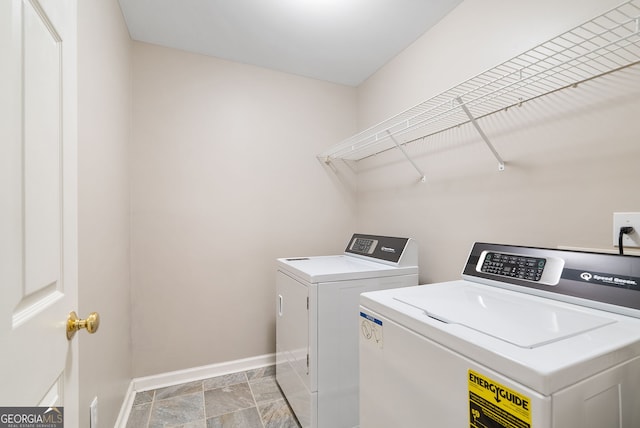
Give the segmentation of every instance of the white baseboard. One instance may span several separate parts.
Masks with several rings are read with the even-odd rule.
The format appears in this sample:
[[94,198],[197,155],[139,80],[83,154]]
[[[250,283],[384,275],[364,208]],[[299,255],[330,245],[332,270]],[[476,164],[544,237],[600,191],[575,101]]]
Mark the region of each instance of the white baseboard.
[[133,389],[134,383],[131,381],[128,388],[121,407],[118,417],[114,426],[114,428],[126,428],[128,420],[133,404],[135,396],[135,390]]
[[275,354],[268,354],[260,356],[192,368],[132,379],[123,403],[116,423],[115,428],[125,428],[129,417],[134,400],[136,392],[146,391],[179,384],[200,380],[232,373],[255,369],[276,364]]

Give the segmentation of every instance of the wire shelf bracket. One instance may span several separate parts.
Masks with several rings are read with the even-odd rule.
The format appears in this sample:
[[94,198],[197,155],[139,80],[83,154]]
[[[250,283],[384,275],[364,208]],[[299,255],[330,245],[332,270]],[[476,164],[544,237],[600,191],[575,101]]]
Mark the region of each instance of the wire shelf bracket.
[[457,97],[456,100],[465,113],[468,117],[470,121],[473,125],[498,162],[498,171],[504,171],[505,167],[505,163],[485,133],[479,125],[475,118],[471,113],[460,97]]
[[389,131],[386,132],[389,134],[389,138],[393,141],[396,147],[400,150],[407,160],[411,163],[414,168],[419,174],[421,178],[421,182],[426,182],[426,177],[424,173],[423,172],[408,154],[402,145],[400,145],[396,139],[394,137]]
[[408,144],[467,123],[473,125],[498,161],[500,170],[504,170],[504,162],[478,124],[479,119],[514,106],[520,106],[525,102],[640,63],[640,0],[629,0],[616,7],[507,61],[469,79],[415,106],[336,144],[317,157],[328,163],[335,159],[356,161],[396,148],[400,149],[420,175],[425,176],[404,149]]

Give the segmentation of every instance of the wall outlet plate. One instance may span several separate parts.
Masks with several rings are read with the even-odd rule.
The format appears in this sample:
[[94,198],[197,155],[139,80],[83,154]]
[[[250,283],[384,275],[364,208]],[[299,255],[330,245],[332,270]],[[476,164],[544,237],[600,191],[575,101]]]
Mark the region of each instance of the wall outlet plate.
[[625,234],[623,237],[623,248],[631,247],[640,248],[640,212],[615,212],[613,215],[613,246],[618,247],[619,232],[621,227],[630,226],[634,228],[634,231],[630,234]]

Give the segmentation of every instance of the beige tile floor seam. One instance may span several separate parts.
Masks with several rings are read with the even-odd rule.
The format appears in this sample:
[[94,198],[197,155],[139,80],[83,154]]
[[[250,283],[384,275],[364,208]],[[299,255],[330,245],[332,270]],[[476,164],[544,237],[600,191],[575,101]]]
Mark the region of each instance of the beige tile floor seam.
[[274,365],[260,369],[250,370],[148,391],[140,391],[136,395],[126,428],[300,428],[276,382]]

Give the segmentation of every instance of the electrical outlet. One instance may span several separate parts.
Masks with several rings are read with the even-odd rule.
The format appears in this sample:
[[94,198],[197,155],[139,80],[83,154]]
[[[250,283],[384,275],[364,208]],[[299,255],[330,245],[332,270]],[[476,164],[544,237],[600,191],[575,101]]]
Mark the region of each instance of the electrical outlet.
[[97,428],[98,426],[98,399],[96,395],[90,405],[90,428]]
[[623,212],[618,213],[613,213],[613,244],[616,248],[618,246],[619,232],[621,227],[631,226],[634,230],[632,233],[623,235],[623,247],[640,247],[640,212]]

